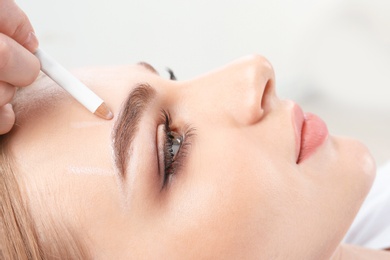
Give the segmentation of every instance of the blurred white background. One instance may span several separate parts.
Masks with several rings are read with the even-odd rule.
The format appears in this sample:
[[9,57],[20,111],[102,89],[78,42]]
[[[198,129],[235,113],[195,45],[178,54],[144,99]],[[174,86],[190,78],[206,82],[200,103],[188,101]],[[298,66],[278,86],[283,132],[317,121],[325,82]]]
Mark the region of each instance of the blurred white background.
[[354,136],[368,145],[379,165],[390,158],[390,5],[390,1],[384,0],[267,0],[216,1],[208,0],[187,1],[177,0],[155,1],[149,0],[112,0],[108,1],[90,0],[15,0],[28,15],[34,26],[42,47],[66,67],[70,68],[82,66],[132,63],[144,60],[160,68],[171,67],[180,79],[189,79],[247,54],[259,53],[267,57],[275,67],[278,92],[280,96],[296,100],[306,110],[320,115],[327,123],[330,131],[334,134]]

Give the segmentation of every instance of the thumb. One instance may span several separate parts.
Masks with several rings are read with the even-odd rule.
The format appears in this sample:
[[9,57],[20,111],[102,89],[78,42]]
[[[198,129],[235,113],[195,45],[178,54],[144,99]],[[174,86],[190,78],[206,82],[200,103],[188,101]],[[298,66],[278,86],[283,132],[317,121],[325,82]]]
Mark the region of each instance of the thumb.
[[27,16],[16,4],[14,0],[0,0],[0,32],[12,38],[31,52],[35,52],[39,44],[31,24]]

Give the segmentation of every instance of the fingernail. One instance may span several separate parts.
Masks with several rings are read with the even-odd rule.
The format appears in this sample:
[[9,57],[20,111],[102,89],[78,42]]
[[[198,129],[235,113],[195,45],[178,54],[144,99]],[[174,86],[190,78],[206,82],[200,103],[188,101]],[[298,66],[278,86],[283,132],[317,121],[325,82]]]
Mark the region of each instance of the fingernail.
[[33,53],[35,52],[35,51],[38,47],[39,43],[37,38],[34,32],[30,32],[24,44],[23,45],[24,47]]

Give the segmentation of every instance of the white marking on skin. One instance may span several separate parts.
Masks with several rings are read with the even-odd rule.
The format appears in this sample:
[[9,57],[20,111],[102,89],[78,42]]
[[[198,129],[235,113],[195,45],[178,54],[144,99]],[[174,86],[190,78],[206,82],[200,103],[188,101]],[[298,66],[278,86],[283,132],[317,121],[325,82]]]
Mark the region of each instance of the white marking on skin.
[[79,175],[95,175],[106,176],[110,176],[115,174],[113,170],[106,169],[97,167],[76,166],[68,166],[67,169],[69,173]]

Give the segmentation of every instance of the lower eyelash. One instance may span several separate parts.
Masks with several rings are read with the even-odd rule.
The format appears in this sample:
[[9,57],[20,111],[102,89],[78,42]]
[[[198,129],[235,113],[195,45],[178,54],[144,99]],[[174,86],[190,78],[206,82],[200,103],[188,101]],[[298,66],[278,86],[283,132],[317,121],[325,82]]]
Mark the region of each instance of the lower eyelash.
[[163,187],[165,187],[169,180],[172,175],[177,173],[184,164],[184,158],[188,155],[189,149],[191,145],[191,137],[194,136],[195,129],[188,126],[189,125],[185,126],[184,132],[181,136],[182,140],[182,143],[174,159],[173,159],[169,150],[171,140],[169,135],[171,131],[171,118],[168,112],[162,109],[162,113],[165,123],[165,127],[164,128],[166,139],[164,147],[164,168]]

